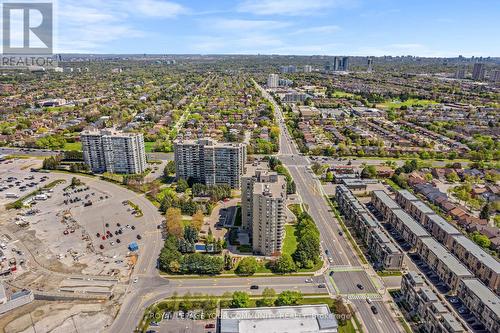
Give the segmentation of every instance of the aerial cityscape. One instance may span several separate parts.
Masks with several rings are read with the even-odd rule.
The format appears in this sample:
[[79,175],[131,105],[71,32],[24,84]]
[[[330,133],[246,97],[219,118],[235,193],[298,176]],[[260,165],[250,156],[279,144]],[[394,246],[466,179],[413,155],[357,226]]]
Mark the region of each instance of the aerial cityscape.
[[406,3],[394,0],[292,0],[184,1],[146,0],[107,2],[60,0],[46,1],[1,2],[3,25],[0,80],[0,331],[8,333],[72,332],[149,333],[500,333],[500,63],[498,2],[429,1]]

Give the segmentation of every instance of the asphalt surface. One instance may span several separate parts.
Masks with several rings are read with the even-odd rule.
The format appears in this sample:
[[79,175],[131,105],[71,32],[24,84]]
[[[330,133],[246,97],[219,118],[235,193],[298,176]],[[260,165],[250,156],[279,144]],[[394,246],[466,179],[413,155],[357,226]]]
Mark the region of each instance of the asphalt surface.
[[[305,157],[301,155],[289,134],[280,108],[274,100],[265,90],[261,89],[263,96],[273,103],[281,132],[279,158],[289,170],[296,184],[297,191],[311,216],[315,221],[319,229],[322,248],[329,251],[327,257],[331,257],[331,267],[360,267],[361,263],[355,252],[344,237],[339,235],[341,228],[339,223],[334,216],[324,196],[320,182],[310,170],[311,162]],[[374,315],[365,300],[358,300],[353,303],[358,309],[362,321],[369,333],[376,332],[404,332],[404,330],[392,315],[388,304],[379,303],[378,310],[378,315]],[[370,279],[366,271],[356,272],[361,277]],[[334,290],[329,291],[333,294],[337,292]]]
[[[366,273],[365,271],[345,271],[341,272],[335,272],[332,277],[333,280],[340,294],[364,294],[377,293],[377,290]],[[362,288],[358,287],[358,283]]]
[[[160,232],[152,231],[144,243],[150,245],[142,252],[149,254],[140,256],[131,279],[137,278],[137,282],[130,284],[117,317],[108,331],[117,333],[132,332],[141,319],[142,315],[147,307],[157,301],[170,296],[175,292],[181,295],[187,292],[204,294],[219,295],[237,290],[242,290],[252,293],[260,294],[264,288],[269,287],[274,289],[278,292],[291,289],[299,290],[303,293],[317,293],[327,290],[318,288],[318,284],[325,282],[324,276],[316,277],[314,283],[305,283],[305,277],[283,276],[275,277],[227,278],[220,277],[212,279],[164,279],[158,276],[156,268],[156,261],[162,245]],[[333,266],[344,267],[357,267],[361,265],[358,258],[344,237],[339,235],[340,227],[333,215],[323,195],[321,184],[309,170],[310,161],[299,154],[287,132],[281,112],[276,112],[282,134],[280,138],[280,158],[289,169],[297,185],[297,190],[303,201],[308,207],[308,211],[317,223],[321,236],[323,250],[328,250],[329,254],[325,257],[331,257]],[[353,304],[357,307],[362,321],[369,332],[403,332],[402,328],[393,318],[388,307],[381,302],[377,302],[378,315],[374,315],[365,300],[353,300]],[[141,202],[144,215],[152,216],[150,220],[153,225],[157,225],[162,219],[154,205]],[[365,271],[356,271],[364,278],[370,279]],[[259,285],[259,290],[251,290],[250,285]],[[274,101],[267,93],[263,92],[270,101]],[[276,103],[275,110],[280,110]]]

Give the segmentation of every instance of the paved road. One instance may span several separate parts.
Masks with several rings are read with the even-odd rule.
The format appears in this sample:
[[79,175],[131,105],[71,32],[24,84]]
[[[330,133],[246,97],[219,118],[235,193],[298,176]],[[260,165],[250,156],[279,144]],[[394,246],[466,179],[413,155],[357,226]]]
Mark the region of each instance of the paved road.
[[[279,158],[289,170],[297,186],[297,192],[308,207],[308,213],[314,218],[319,230],[323,249],[329,252],[328,256],[332,258],[332,266],[362,266],[355,252],[344,237],[339,235],[340,227],[338,222],[330,211],[330,208],[324,196],[320,182],[310,170],[310,161],[305,157],[301,155],[289,134],[280,108],[275,101],[266,91],[261,88],[264,97],[273,103],[281,132]],[[404,332],[403,328],[393,317],[390,309],[387,304],[380,303],[378,307],[379,314],[376,317],[367,306],[366,299],[361,302],[354,302],[355,306],[364,301],[364,305],[358,308],[361,319],[369,333],[376,332]],[[358,273],[368,275],[366,271]],[[330,290],[333,294],[336,291]]]

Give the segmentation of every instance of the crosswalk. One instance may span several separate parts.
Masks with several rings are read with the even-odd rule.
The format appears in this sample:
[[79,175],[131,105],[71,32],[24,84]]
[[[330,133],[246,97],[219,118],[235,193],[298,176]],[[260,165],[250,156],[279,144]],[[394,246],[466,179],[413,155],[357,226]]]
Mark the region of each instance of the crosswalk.
[[330,268],[331,271],[338,272],[349,272],[362,271],[365,269],[361,266],[342,265],[331,265]]
[[350,300],[355,300],[368,299],[368,298],[373,300],[376,299],[380,299],[383,297],[380,295],[375,293],[372,293],[368,294],[344,294],[340,295]]

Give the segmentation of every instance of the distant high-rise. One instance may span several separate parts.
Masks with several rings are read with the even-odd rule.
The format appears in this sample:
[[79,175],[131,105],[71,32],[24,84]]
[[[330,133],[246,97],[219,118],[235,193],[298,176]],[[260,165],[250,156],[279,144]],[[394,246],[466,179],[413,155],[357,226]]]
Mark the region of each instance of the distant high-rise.
[[278,87],[279,83],[279,76],[276,74],[269,74],[267,81],[267,87],[270,88],[274,88]]
[[246,162],[246,145],[242,143],[221,143],[209,138],[195,140],[176,140],[174,143],[174,156],[176,168],[176,177],[185,179],[186,180],[191,179],[195,182],[202,183],[206,185],[221,185],[226,184],[234,188],[240,188],[241,182],[241,177],[244,172],[244,166]]
[[304,71],[305,73],[309,73],[312,72],[312,66],[310,65],[305,65],[304,67]]
[[349,57],[343,57],[341,61],[341,69],[339,70],[345,71],[349,71]]
[[475,63],[473,67],[472,78],[474,80],[475,80],[479,81],[484,80],[485,72],[485,67],[484,63]]
[[297,70],[296,66],[292,65],[288,65],[286,66],[280,66],[280,72],[283,73],[296,73],[297,71]]
[[372,72],[373,70],[373,58],[369,57],[367,60],[367,72]]
[[81,132],[80,139],[82,146],[84,161],[90,168],[94,172],[100,173],[105,172],[131,174],[136,174],[145,172],[146,168],[146,158],[144,144],[143,135],[139,133],[127,133],[118,131],[111,129],[104,129],[102,130],[92,129]]
[[349,58],[347,57],[334,57],[332,61],[325,64],[325,71],[327,72],[344,71],[348,71],[349,69]]
[[491,72],[489,77],[490,81],[494,82],[497,83],[495,82],[500,82],[500,70],[495,70]]
[[466,74],[466,70],[464,66],[462,66],[458,68],[455,74],[455,78],[458,79],[464,79]]
[[242,228],[250,232],[252,236],[252,243],[253,251],[257,253],[269,256],[281,252],[283,243],[285,218],[286,184],[284,176],[279,175],[275,172],[271,172],[265,169],[257,169],[253,168],[242,179]]

